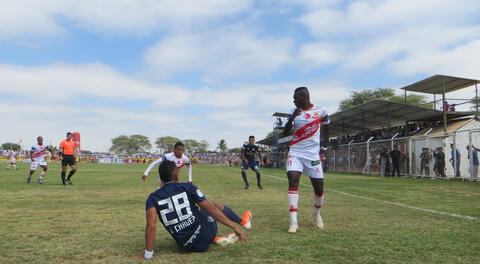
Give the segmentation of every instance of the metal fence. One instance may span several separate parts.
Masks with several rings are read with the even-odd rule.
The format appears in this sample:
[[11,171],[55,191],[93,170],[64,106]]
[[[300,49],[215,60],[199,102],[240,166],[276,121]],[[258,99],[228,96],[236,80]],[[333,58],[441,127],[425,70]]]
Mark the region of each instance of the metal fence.
[[[478,156],[473,153],[475,148],[480,148],[480,129],[470,129],[439,136],[433,136],[427,135],[376,141],[369,141],[361,143],[352,143],[343,145],[339,145],[336,149],[329,148],[327,152],[327,161],[328,171],[361,173],[365,174],[380,175],[382,171],[392,172],[392,161],[389,156],[388,168],[382,167],[380,154],[382,150],[388,153],[396,146],[400,152],[399,169],[402,176],[434,178],[459,178],[469,180],[474,180],[478,179]],[[287,152],[270,152],[265,153],[266,157],[275,168],[285,168],[285,163],[287,156]],[[467,146],[473,146],[469,151]],[[453,156],[452,153],[459,153]]]

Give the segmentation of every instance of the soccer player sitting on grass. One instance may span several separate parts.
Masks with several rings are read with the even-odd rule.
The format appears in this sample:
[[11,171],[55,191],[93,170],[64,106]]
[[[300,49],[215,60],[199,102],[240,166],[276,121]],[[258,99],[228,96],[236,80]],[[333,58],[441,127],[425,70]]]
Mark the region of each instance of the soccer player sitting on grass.
[[[239,239],[248,241],[241,227],[247,229],[251,229],[251,213],[248,209],[241,218],[231,209],[227,206],[212,200],[207,200],[203,193],[192,183],[178,183],[178,171],[175,163],[171,161],[165,160],[159,165],[159,173],[164,186],[149,195],[146,202],[146,219],[147,221],[145,233],[145,250],[143,258],[148,259],[152,258],[156,231],[157,216],[166,229],[175,240],[178,246],[189,252],[206,252],[212,243],[223,245],[233,244]],[[217,221],[231,228],[235,232],[225,236],[217,236],[217,222]],[[142,256],[136,256],[137,260]]]
[[[188,181],[192,183],[192,167],[189,159],[184,153],[184,144],[181,142],[177,142],[174,146],[174,152],[169,153],[162,155],[162,157],[156,160],[149,165],[142,176],[142,179],[145,181],[150,171],[157,165],[162,163],[162,161],[167,160],[171,161],[175,163],[178,171],[180,171],[181,168],[186,165],[189,167],[188,174]],[[159,187],[162,187],[163,183],[161,181],[160,177],[158,178],[159,182]]]

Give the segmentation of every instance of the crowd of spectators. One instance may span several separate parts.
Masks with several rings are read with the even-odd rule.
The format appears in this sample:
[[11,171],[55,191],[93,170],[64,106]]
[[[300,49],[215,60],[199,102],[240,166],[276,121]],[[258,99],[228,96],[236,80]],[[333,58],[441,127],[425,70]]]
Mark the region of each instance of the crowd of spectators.
[[[360,132],[356,134],[339,136],[330,139],[330,145],[335,146],[347,144],[351,142],[356,143],[366,142],[368,140],[373,137],[372,141],[386,140],[390,139],[396,135],[396,138],[400,138],[405,137],[405,126],[396,126],[389,129],[386,128],[372,131],[368,131]],[[407,132],[409,136],[414,136],[419,132],[429,127],[433,126],[433,123],[424,122],[418,124],[415,126],[409,126]]]

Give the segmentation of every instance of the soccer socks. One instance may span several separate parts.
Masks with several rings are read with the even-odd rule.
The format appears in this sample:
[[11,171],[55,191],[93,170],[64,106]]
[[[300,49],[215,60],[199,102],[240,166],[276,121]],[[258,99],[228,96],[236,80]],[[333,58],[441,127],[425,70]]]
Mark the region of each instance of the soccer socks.
[[223,213],[231,220],[236,223],[241,224],[242,220],[242,218],[237,215],[232,209],[225,205],[224,206]]
[[319,194],[315,194],[314,192],[313,197],[314,207],[313,214],[315,215],[319,213],[321,207],[322,207],[324,200],[324,195],[323,193]]
[[260,185],[261,178],[261,174],[259,173],[256,174],[257,180],[257,184]]
[[39,177],[39,179],[43,179],[43,178],[46,174],[46,172],[44,171],[42,171]]
[[74,175],[76,171],[72,170],[71,170],[69,174],[67,179],[70,180],[70,179],[73,175],[73,173]]
[[242,177],[245,183],[246,187],[244,188],[248,188],[249,184],[247,178],[246,172],[244,171],[242,171]]
[[66,173],[65,172],[61,172],[61,176],[62,184],[65,185],[65,175]]
[[288,192],[289,210],[290,218],[290,222],[291,226],[298,226],[297,219],[297,209],[299,197],[298,191],[298,187],[289,187]]

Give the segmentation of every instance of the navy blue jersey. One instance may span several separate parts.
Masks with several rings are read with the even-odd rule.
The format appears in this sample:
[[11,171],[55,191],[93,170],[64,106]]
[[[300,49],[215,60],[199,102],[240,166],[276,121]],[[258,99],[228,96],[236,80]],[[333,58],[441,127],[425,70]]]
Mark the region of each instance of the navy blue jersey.
[[244,157],[250,162],[254,162],[255,160],[255,156],[257,152],[258,154],[259,148],[258,146],[254,144],[252,145],[248,144],[244,144],[242,147],[242,150],[244,154]]
[[160,220],[164,226],[176,241],[179,246],[188,248],[190,246],[194,243],[200,231],[202,222],[205,217],[201,215],[200,210],[196,204],[207,199],[197,187],[191,183],[182,183],[172,182],[166,184],[161,188],[150,194],[146,202],[146,209],[155,207]]

